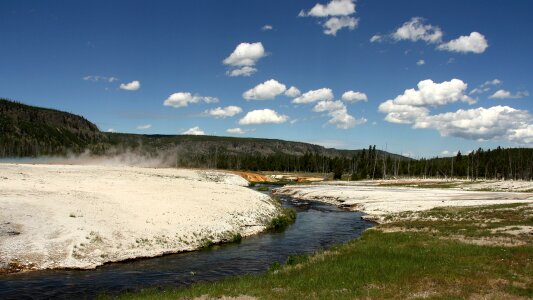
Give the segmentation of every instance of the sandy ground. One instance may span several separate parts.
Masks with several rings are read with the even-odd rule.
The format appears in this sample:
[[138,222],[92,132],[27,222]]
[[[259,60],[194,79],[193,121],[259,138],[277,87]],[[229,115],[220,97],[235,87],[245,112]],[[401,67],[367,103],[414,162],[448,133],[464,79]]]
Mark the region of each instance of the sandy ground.
[[107,166],[0,164],[0,271],[13,271],[31,269],[64,268],[93,268],[104,263],[142,257],[149,257],[196,249],[210,242],[218,242],[230,239],[234,234],[239,233],[244,236],[257,233],[265,229],[264,224],[277,214],[277,208],[268,196],[244,187],[249,183],[238,175],[207,171]]
[[533,203],[533,193],[495,192],[468,191],[457,189],[419,188],[387,186],[380,186],[373,182],[365,185],[365,182],[329,182],[324,184],[302,185],[289,185],[274,190],[274,194],[291,196],[299,199],[321,201],[354,210],[361,211],[368,214],[368,218],[379,222],[387,214],[409,211],[417,211],[426,210],[437,207],[452,206],[467,206],[518,203]]

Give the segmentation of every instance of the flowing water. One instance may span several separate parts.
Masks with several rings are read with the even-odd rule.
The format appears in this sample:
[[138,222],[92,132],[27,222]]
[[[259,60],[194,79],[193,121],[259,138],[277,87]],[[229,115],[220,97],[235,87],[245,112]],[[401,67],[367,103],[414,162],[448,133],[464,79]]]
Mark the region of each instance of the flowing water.
[[185,286],[197,282],[214,281],[224,277],[265,272],[275,262],[284,263],[289,255],[308,254],[357,238],[365,229],[373,225],[361,218],[362,213],[345,211],[331,205],[316,202],[302,201],[286,197],[281,199],[284,206],[294,208],[297,212],[296,222],[281,233],[265,233],[244,239],[238,244],[228,244],[191,252],[167,255],[161,257],[108,264],[93,270],[56,270],[38,271],[18,274],[0,275],[0,299],[28,299],[57,298],[74,299],[93,298],[99,294],[117,294],[134,291],[144,288],[164,288]]

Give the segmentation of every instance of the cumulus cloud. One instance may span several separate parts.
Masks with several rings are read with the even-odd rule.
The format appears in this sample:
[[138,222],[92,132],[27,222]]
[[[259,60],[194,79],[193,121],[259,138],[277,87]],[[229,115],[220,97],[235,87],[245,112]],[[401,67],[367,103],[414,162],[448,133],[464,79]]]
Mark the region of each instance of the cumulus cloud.
[[464,94],[467,87],[465,83],[458,79],[435,84],[431,80],[421,81],[418,86],[418,90],[409,89],[392,100],[388,100],[380,104],[379,111],[387,114],[385,120],[392,123],[412,124],[412,128],[431,128],[436,130],[443,136],[450,136],[476,140],[506,139],[518,143],[531,143],[533,139],[530,128],[533,120],[528,111],[515,109],[507,106],[496,106],[487,108],[461,109],[454,112],[448,112],[432,115],[430,113],[429,107],[439,106],[459,101],[472,103],[472,99]]
[[264,31],[268,31],[273,29],[273,26],[271,25],[267,24],[265,25],[261,28],[263,32]]
[[472,32],[467,36],[460,36],[459,38],[446,42],[442,42],[443,32],[440,27],[425,23],[425,19],[418,17],[414,17],[409,21],[408,21],[391,33],[386,35],[377,34],[371,37],[370,42],[397,41],[407,40],[415,42],[418,41],[423,41],[429,44],[439,44],[435,49],[446,51],[464,53],[483,53],[488,47],[488,43],[484,35],[478,32]]
[[294,98],[292,102],[294,104],[302,104],[313,103],[319,101],[329,101],[333,100],[334,96],[332,90],[328,88],[323,88],[315,90],[311,90],[298,97]]
[[355,29],[358,24],[358,19],[354,17],[350,16],[356,12],[355,0],[331,0],[330,2],[324,5],[319,3],[312,7],[309,11],[301,10],[298,16],[303,17],[312,17],[327,18],[327,20],[321,23],[324,29],[324,34],[335,36],[338,31],[344,28],[351,30]]
[[241,76],[248,77],[252,75],[257,72],[257,69],[253,67],[247,66],[243,66],[243,67],[230,70],[227,71],[226,74],[231,77]]
[[251,89],[250,89],[243,93],[243,98],[247,100],[265,100],[274,99],[278,95],[283,93],[286,89],[285,85],[273,79],[270,79],[258,85]]
[[196,126],[191,128],[190,128],[182,132],[181,134],[188,135],[205,135],[205,133],[200,127]]
[[96,82],[103,81],[111,83],[119,80],[118,79],[118,78],[111,76],[112,77],[93,75],[89,75],[82,78],[83,80],[88,81]]
[[333,0],[325,5],[318,3],[308,11],[301,10],[299,14],[300,17],[304,17],[308,16],[317,17],[342,16],[347,16],[355,13],[355,0]]
[[246,132],[247,131],[240,128],[230,128],[226,130],[227,133],[234,134],[245,134]]
[[257,71],[257,69],[252,67],[263,57],[267,55],[261,42],[252,43],[248,43],[244,42],[239,44],[231,54],[223,60],[224,64],[229,66],[232,70],[228,71],[226,75],[233,76],[249,76]]
[[429,79],[420,81],[417,85],[418,89],[406,89],[403,94],[398,96],[393,100],[389,100],[396,104],[402,105],[423,106],[438,106],[460,101],[472,104],[476,101],[465,94],[468,85],[459,79],[454,79],[440,83],[436,83]]
[[490,96],[488,97],[491,99],[518,99],[523,98],[529,96],[529,92],[527,91],[520,91],[514,94],[509,91],[501,89],[500,89]]
[[461,36],[458,38],[442,44],[437,47],[438,50],[442,50],[454,52],[465,53],[475,53],[479,54],[484,52],[488,47],[488,43],[484,35],[477,32],[473,32],[468,36]]
[[[442,136],[452,136],[475,140],[509,139],[511,140],[517,137],[516,131],[523,132],[527,129],[532,119],[529,113],[524,110],[519,110],[506,106],[495,106],[488,108],[478,108],[465,110],[460,109],[455,112],[450,112],[428,116],[424,116],[417,120],[413,127],[416,128],[433,128],[439,131]],[[526,133],[522,139],[528,138]]]
[[213,109],[207,110],[204,113],[205,115],[210,116],[216,118],[223,118],[232,117],[242,112],[241,108],[237,106],[229,106],[222,108],[223,107],[218,107]]
[[343,94],[341,98],[343,101],[350,102],[355,102],[364,101],[364,102],[368,101],[368,98],[366,94],[361,92],[355,91],[348,91],[344,93]]
[[508,139],[513,142],[517,142],[516,143],[529,145],[533,144],[533,124],[528,124],[527,126],[525,125],[518,128],[516,128],[509,130],[509,134]]
[[419,66],[421,66],[425,64],[425,60],[421,59],[419,60],[415,63]]
[[142,125],[138,125],[136,128],[139,130],[145,130],[150,128],[153,126],[150,124],[146,124]]
[[256,64],[258,60],[266,55],[265,50],[261,42],[252,43],[248,43],[244,42],[239,44],[235,49],[228,57],[223,60],[223,63],[227,65],[240,67],[243,66],[252,66]]
[[140,83],[138,80],[134,80],[134,81],[127,83],[123,83],[119,85],[120,89],[131,91],[135,91],[140,89]]
[[343,16],[345,17],[334,17],[330,18],[325,22],[323,24],[324,30],[323,32],[327,35],[331,35],[336,36],[336,35],[338,31],[344,28],[348,28],[349,30],[353,30],[357,27],[358,23],[358,19],[357,19],[353,17],[349,17]]
[[329,117],[328,123],[334,125],[340,129],[348,129],[360,124],[366,123],[367,120],[365,118],[357,119],[349,114],[345,105],[341,100],[334,101],[328,100],[324,100],[317,103],[313,109],[314,112],[326,112]]
[[215,103],[219,102],[219,99],[215,97],[204,96],[194,95],[188,92],[178,92],[172,94],[164,101],[163,105],[172,107],[177,108],[185,107],[189,104],[193,104],[202,102],[207,103]]
[[418,82],[418,89],[406,89],[402,95],[398,95],[395,99],[391,99],[384,102],[379,105],[378,110],[383,113],[387,114],[384,120],[394,123],[405,123],[403,124],[413,123],[416,119],[429,113],[429,109],[425,108],[428,106],[436,107],[459,101],[471,104],[475,103],[475,100],[466,95],[465,92],[468,86],[461,79],[454,79],[440,83],[436,83],[429,79]]
[[112,128],[108,128],[107,131],[107,132],[112,133],[116,132],[116,130]]
[[479,94],[484,93],[490,91],[493,86],[497,86],[501,84],[502,82],[502,81],[498,79],[494,79],[485,82],[472,90],[469,94]]
[[254,110],[247,113],[243,118],[239,120],[239,124],[242,125],[266,124],[270,123],[273,124],[277,124],[286,122],[289,118],[288,116],[279,114],[275,111],[270,109],[261,109],[259,110]]
[[291,98],[294,98],[300,96],[301,94],[300,90],[294,86],[291,86],[290,88],[285,91],[285,95]]
[[324,101],[319,101],[313,108],[314,113],[315,112],[328,112],[343,109],[347,107],[340,101],[339,100],[335,101],[327,100],[322,100]]
[[397,41],[404,40],[409,40],[415,42],[420,40],[429,43],[437,43],[441,41],[443,34],[442,30],[438,26],[434,26],[429,24],[424,24],[424,19],[420,17],[414,17],[409,21],[405,22],[402,26],[398,28],[390,35],[392,39]]

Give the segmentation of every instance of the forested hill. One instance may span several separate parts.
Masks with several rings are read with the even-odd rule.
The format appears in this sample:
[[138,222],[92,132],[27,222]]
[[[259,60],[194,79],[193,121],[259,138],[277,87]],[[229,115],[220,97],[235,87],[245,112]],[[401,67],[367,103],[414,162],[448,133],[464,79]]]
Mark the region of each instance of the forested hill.
[[68,151],[76,152],[80,152],[105,138],[104,134],[100,132],[96,125],[92,123],[80,116],[56,110],[30,106],[20,103],[11,101],[4,99],[0,99],[0,157],[19,157],[43,155],[53,155],[64,154]]

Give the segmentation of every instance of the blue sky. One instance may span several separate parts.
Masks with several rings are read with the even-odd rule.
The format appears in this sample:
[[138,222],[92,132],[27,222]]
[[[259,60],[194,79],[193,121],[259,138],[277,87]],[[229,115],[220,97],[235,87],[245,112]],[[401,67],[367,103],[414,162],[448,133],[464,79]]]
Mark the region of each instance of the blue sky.
[[[533,26],[532,1],[383,1],[379,0],[247,1],[8,1],[0,1],[0,96],[35,105],[54,108],[82,115],[94,122],[104,131],[158,134],[203,133],[207,134],[273,138],[301,141],[348,149],[366,148],[370,143],[393,152],[421,157],[485,148],[533,145],[533,125],[531,95],[533,88],[533,36],[528,32]],[[293,85],[301,94],[286,92]]]

